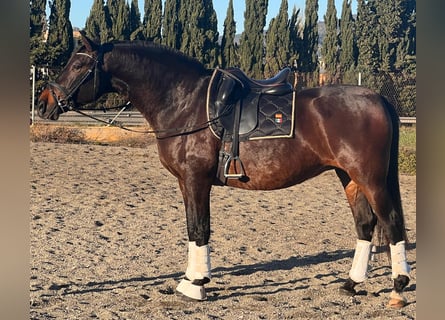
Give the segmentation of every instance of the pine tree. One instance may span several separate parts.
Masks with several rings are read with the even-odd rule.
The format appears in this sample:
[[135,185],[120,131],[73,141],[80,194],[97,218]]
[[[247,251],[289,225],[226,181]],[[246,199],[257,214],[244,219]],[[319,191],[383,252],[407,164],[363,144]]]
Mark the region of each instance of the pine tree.
[[161,37],[162,19],[162,0],[145,0],[144,7],[145,12],[143,21],[144,33],[145,39],[152,41],[156,43],[161,43],[162,39]]
[[111,38],[111,24],[109,16],[108,11],[105,6],[103,0],[94,0],[90,13],[86,21],[85,30],[88,37],[102,43],[108,42]]
[[221,64],[222,68],[232,67],[235,66],[239,66],[239,64],[235,44],[236,26],[236,22],[234,21],[234,17],[233,0],[230,0],[229,3],[226,16],[224,23],[224,27],[222,39],[221,44]]
[[30,3],[30,65],[42,65],[46,63],[46,47],[43,41],[44,39],[44,34],[46,30],[46,15],[45,10],[46,4],[46,0],[31,0]]
[[266,36],[266,55],[264,70],[264,76],[267,78],[271,77],[281,69],[290,64],[290,52],[289,48],[290,42],[290,35],[288,11],[288,4],[287,0],[282,0],[277,17],[271,20]]
[[337,13],[334,0],[328,0],[326,14],[324,15],[324,19],[326,30],[326,32],[321,49],[321,53],[323,60],[325,71],[328,75],[328,83],[335,83],[337,76],[337,70],[339,61],[339,45],[338,28],[338,24]]
[[341,48],[339,60],[340,70],[342,78],[344,83],[348,83],[355,84],[356,82],[355,70],[357,62],[357,50],[355,38],[354,33],[354,21],[353,19],[350,0],[344,0],[342,8],[342,14],[340,22],[340,44]]
[[179,50],[181,45],[182,32],[182,28],[181,24],[179,20],[180,0],[166,0],[165,3],[162,28],[162,36],[163,34],[162,43],[165,45]]
[[50,5],[50,14],[48,35],[47,44],[49,49],[48,54],[51,58],[50,65],[57,66],[62,66],[66,64],[71,55],[74,48],[73,31],[71,23],[69,19],[70,6],[71,6],[70,0],[53,0]]
[[263,78],[263,69],[264,35],[263,31],[265,26],[268,1],[266,0],[246,0],[246,8],[244,14],[244,30],[241,37],[240,44],[240,56],[241,68],[250,76],[256,78]]
[[138,1],[136,0],[132,0],[130,7],[129,21],[130,29],[130,40],[142,40],[146,37],[144,37],[142,25],[141,20],[141,15],[139,10]]

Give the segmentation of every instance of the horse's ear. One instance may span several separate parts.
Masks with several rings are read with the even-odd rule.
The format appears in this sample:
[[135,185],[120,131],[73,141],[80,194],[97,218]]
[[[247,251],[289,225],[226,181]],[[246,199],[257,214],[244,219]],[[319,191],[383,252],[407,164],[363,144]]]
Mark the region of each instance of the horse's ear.
[[95,42],[88,38],[84,30],[83,30],[81,31],[80,32],[81,38],[81,42],[86,48],[89,52],[95,51],[99,46],[99,45],[95,43]]

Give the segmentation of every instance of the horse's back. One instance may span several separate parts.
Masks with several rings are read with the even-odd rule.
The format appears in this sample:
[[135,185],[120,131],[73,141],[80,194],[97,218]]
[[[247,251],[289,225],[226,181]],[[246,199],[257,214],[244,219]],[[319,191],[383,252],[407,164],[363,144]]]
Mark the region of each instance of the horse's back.
[[[340,136],[354,134],[363,135],[374,129],[377,125],[380,129],[388,130],[391,122],[385,101],[383,97],[377,93],[365,87],[349,85],[333,85],[307,89],[303,90],[296,95],[296,127],[295,135],[314,135],[323,134],[327,137],[331,136],[338,139]],[[323,131],[317,133],[317,129]]]

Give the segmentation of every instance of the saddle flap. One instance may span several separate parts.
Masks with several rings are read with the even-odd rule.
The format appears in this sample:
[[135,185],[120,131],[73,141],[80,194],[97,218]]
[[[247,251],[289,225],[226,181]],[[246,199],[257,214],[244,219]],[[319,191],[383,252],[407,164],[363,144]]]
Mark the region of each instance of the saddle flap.
[[[239,134],[242,135],[246,134],[250,132],[256,128],[258,121],[258,95],[253,93],[249,93],[246,97],[241,100],[235,103],[240,104]],[[226,134],[231,135],[233,134],[235,119],[234,104],[227,106],[229,112],[224,112],[226,114],[220,118],[220,122],[225,129],[226,130]]]

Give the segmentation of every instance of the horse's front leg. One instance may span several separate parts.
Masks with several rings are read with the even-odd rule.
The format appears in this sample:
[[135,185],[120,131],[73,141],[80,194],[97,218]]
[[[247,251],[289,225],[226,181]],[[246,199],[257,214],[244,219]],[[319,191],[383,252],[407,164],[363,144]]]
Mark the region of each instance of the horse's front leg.
[[188,238],[188,262],[185,276],[178,285],[176,290],[187,297],[197,300],[206,300],[206,295],[204,285],[210,281],[211,277],[210,250],[209,246],[210,230],[210,197],[211,183],[206,183],[201,181],[197,182],[196,176],[192,181],[186,181],[180,180],[179,182],[185,205],[187,222]]

